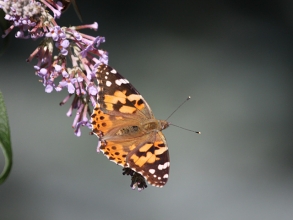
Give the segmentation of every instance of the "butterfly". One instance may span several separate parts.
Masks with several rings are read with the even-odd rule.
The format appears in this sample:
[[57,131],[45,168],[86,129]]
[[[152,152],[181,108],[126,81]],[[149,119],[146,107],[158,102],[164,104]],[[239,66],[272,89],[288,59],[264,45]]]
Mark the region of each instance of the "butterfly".
[[137,173],[141,174],[149,184],[158,187],[162,187],[167,183],[169,176],[170,162],[169,153],[166,140],[162,132],[165,129],[170,125],[166,120],[156,120],[149,105],[136,89],[121,75],[114,69],[102,63],[97,67],[96,76],[98,83],[97,103],[91,116],[92,131],[99,139],[98,151],[102,151],[108,159],[125,168],[128,168]]

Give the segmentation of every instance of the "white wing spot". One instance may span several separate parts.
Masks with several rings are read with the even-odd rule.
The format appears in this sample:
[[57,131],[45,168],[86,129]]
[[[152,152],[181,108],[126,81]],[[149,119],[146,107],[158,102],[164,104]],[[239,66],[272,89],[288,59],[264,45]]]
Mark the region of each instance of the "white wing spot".
[[155,169],[149,169],[149,171],[152,175],[153,174],[155,173]]
[[105,76],[105,79],[108,79],[108,76]]
[[161,180],[161,177],[158,177],[158,180]]
[[110,87],[112,83],[110,81],[106,81],[106,86],[109,87]]
[[166,174],[162,177],[166,179],[168,178],[168,174]]
[[109,72],[106,72],[106,75],[109,75]]
[[129,83],[129,81],[125,79],[119,79],[115,80],[115,83],[119,86],[121,86],[121,84],[125,84]]
[[120,79],[116,79],[118,80],[115,80],[116,85],[121,86],[122,82],[121,83]]
[[112,68],[111,73],[116,74],[117,72],[114,68],[113,70]]
[[165,169],[170,166],[170,162],[165,162],[163,165],[159,164],[158,167],[159,170],[161,170]]

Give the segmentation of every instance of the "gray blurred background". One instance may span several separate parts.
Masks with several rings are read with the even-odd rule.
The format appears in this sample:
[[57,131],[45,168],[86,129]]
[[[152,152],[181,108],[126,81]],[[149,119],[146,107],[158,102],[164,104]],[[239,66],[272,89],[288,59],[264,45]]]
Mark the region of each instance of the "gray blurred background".
[[[174,124],[203,132],[200,136],[171,126],[164,132],[170,149],[171,165],[169,183],[161,189],[150,186],[140,193],[130,189],[130,178],[122,175],[121,167],[109,161],[101,154],[96,153],[97,137],[89,135],[89,129],[83,128],[81,138],[74,136],[71,126],[73,119],[65,116],[70,104],[60,107],[59,102],[66,96],[66,92],[47,94],[33,70],[34,61],[28,65],[25,60],[38,44],[38,41],[19,40],[12,38],[9,50],[0,59],[0,88],[5,98],[10,121],[14,158],[13,170],[8,180],[0,188],[0,220],[28,219],[56,220],[90,219],[113,220],[149,219],[254,220],[263,219],[270,220],[293,219],[293,128],[292,124],[293,64],[293,2],[288,0],[264,1],[211,1],[91,1],[77,1],[85,23],[99,22],[99,30],[90,34],[104,36],[107,42],[100,47],[109,51],[110,63],[138,89],[151,106],[157,118],[165,119],[189,94],[192,98],[169,120]],[[72,7],[57,21],[64,25],[80,24]],[[4,157],[1,153],[0,164],[2,169]]]

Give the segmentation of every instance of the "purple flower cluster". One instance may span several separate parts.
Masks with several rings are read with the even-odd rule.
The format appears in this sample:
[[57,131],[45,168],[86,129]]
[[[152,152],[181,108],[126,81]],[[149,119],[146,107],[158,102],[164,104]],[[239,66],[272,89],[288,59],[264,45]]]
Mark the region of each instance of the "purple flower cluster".
[[[47,0],[0,0],[0,8],[4,11],[6,20],[10,22],[10,26],[2,37],[6,37],[13,29],[17,29],[15,36],[16,38],[33,39],[43,38],[38,47],[31,53],[27,60],[29,62],[36,58],[37,62],[34,66],[35,74],[41,78],[41,81],[45,88],[45,92],[50,93],[54,91],[60,92],[61,90],[66,89],[68,94],[60,104],[61,105],[65,104],[73,96],[71,105],[67,113],[68,117],[72,115],[74,109],[76,112],[72,125],[75,135],[81,136],[81,126],[85,126],[91,129],[91,124],[89,120],[91,113],[89,102],[95,107],[98,89],[95,83],[96,77],[95,73],[98,67],[101,63],[108,64],[108,53],[98,48],[100,44],[105,42],[105,38],[99,36],[95,37],[78,32],[83,29],[92,29],[97,31],[99,25],[95,22],[87,25],[68,27],[60,27],[57,23],[55,19],[60,17],[63,10],[69,5],[68,1],[64,1],[67,5],[63,5],[61,1]],[[131,186],[133,189],[137,187],[139,191],[147,187],[145,180],[140,174],[136,173],[127,167],[123,174],[131,175],[132,181]],[[101,143],[99,139],[98,148]],[[53,13],[53,16],[49,13]]]
[[[108,64],[108,53],[98,48],[100,44],[105,42],[105,38],[99,36],[95,37],[81,33],[80,30],[85,29],[92,29],[96,31],[99,25],[95,22],[93,24],[71,27],[60,27],[57,23],[55,19],[60,17],[63,7],[62,3],[51,0],[42,0],[38,1],[32,0],[0,0],[0,6],[6,14],[5,19],[9,21],[11,25],[2,37],[7,36],[13,29],[18,28],[15,37],[27,39],[30,38],[43,38],[40,44],[31,54],[26,61],[31,62],[34,58],[38,61],[34,66],[36,75],[40,77],[45,88],[45,92],[50,93],[54,90],[58,92],[64,89],[68,91],[69,95],[60,103],[63,104],[69,100],[69,97],[74,96],[71,106],[66,116],[71,116],[74,109],[76,109],[76,114],[72,126],[77,136],[81,135],[80,127],[83,126],[91,127],[88,117],[90,116],[89,101],[94,107],[96,104],[96,96],[98,91],[95,82],[95,71],[100,63]],[[49,13],[53,12],[53,16]]]

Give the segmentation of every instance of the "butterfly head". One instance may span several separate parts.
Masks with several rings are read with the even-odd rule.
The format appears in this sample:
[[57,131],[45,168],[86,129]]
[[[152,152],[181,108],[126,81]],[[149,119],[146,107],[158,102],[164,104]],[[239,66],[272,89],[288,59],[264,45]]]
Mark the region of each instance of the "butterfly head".
[[160,120],[161,128],[161,130],[163,130],[169,127],[170,123],[169,122],[164,120]]

